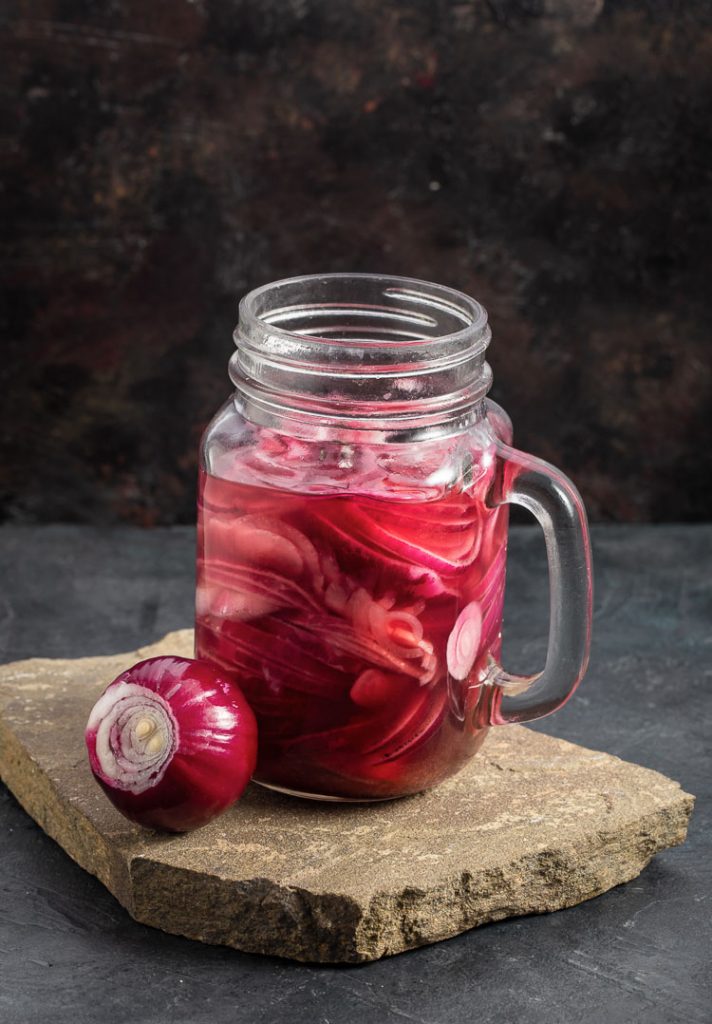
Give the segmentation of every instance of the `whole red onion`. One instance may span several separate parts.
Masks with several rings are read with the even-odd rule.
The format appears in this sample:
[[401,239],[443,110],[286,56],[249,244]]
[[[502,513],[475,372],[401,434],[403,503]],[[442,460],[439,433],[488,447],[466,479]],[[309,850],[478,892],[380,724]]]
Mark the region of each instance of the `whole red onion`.
[[241,796],[254,770],[257,750],[257,728],[255,718],[241,690],[231,679],[207,662],[167,656],[142,661],[118,676],[106,689],[91,711],[85,734],[91,770],[113,804],[128,818],[147,827],[179,832],[196,829],[224,811]]

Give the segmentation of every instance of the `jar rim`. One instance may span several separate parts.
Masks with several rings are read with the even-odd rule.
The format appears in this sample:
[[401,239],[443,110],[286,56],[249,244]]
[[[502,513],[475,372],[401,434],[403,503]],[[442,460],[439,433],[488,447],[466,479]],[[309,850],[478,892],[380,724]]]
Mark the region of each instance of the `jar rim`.
[[[436,342],[443,346],[455,346],[461,342],[469,342],[469,349],[485,350],[489,341],[488,318],[485,308],[476,300],[459,290],[422,279],[399,275],[353,272],[330,272],[292,276],[272,281],[253,289],[242,297],[239,304],[239,324],[235,334],[255,336],[267,328],[272,338],[279,337],[285,341],[319,343],[334,345],[335,339],[317,334],[285,329],[264,315],[268,310],[257,311],[259,304],[269,296],[293,288],[353,282],[383,285],[383,294],[389,298],[397,296],[409,302],[448,312],[462,320],[463,325],[458,329],[390,343],[398,346],[401,355],[404,349]],[[353,342],[339,338],[338,343],[346,347],[353,344],[363,348],[364,339]],[[276,307],[270,314],[280,314],[298,307]],[[372,346],[382,349],[388,347],[380,339],[373,339]],[[343,298],[344,306],[353,305],[348,299]],[[426,315],[421,318],[421,323],[425,324]]]

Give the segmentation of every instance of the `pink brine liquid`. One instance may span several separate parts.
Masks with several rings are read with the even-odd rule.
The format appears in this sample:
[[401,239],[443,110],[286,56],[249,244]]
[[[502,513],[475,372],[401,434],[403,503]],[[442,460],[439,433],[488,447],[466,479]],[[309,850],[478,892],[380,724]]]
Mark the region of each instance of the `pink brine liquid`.
[[255,780],[289,792],[338,799],[384,799],[425,790],[458,770],[482,744],[489,719],[487,704],[492,688],[484,684],[489,665],[499,659],[505,572],[507,510],[487,508],[484,498],[493,473],[482,474],[479,484],[451,488],[429,500],[391,500],[366,494],[301,494],[289,490],[224,480],[203,472],[200,479],[196,641],[197,654],[231,673],[245,693],[259,722],[259,754]]

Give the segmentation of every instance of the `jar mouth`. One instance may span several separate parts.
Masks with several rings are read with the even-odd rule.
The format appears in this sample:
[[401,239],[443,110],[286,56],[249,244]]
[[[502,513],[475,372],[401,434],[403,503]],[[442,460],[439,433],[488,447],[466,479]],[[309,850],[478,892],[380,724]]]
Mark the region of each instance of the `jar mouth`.
[[448,287],[406,277],[370,274],[333,273],[290,278],[267,284],[248,293],[240,302],[238,325],[233,336],[238,349],[230,362],[230,374],[239,394],[249,405],[245,415],[260,422],[286,413],[307,422],[316,416],[326,426],[343,426],[347,420],[350,429],[373,429],[377,420],[394,429],[412,421],[459,419],[487,393],[492,376],[483,358],[491,336],[485,309],[475,299]]
[[386,361],[392,346],[399,361],[406,355],[404,350],[438,342],[442,347],[486,347],[489,340],[486,311],[477,301],[455,289],[412,278],[358,273],[329,273],[288,278],[264,285],[248,293],[240,302],[238,332],[245,336],[258,338],[266,332],[285,344],[305,342],[381,350]]

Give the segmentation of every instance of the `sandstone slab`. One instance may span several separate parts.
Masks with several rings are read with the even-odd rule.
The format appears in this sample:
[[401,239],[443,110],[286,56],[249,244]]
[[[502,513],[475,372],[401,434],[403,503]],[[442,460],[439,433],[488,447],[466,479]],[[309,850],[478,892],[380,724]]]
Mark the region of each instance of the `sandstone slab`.
[[355,962],[371,960],[443,939],[478,925],[510,916],[551,911],[584,901],[637,876],[659,850],[683,842],[694,800],[678,784],[653,771],[516,726],[494,729],[471,766],[433,792],[400,801],[364,806],[313,803],[282,797],[252,785],[239,805],[203,829],[185,836],[158,835],[133,826],[117,813],[92,779],[84,755],[83,730],[91,705],[108,681],[130,662],[161,653],[191,653],[193,633],[183,630],[150,647],[126,654],[68,661],[35,659],[0,667],[0,775],[29,814],[85,869],[98,877],[137,921],[203,941],[312,962]]

